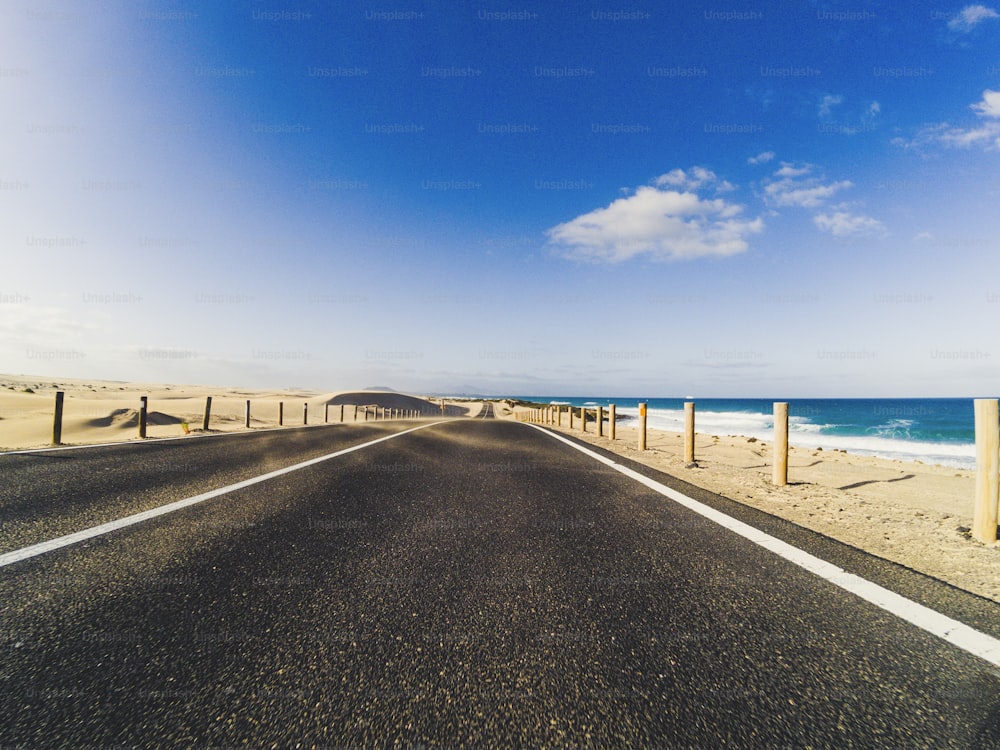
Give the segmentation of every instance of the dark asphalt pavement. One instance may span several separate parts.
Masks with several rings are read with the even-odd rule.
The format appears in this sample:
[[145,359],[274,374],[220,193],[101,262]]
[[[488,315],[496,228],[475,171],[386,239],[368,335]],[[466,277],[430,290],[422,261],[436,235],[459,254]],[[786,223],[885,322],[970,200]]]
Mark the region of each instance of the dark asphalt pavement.
[[[405,435],[84,543],[0,568],[0,748],[113,746],[274,747],[801,747],[1000,748],[1000,679],[995,668],[833,586],[523,424],[489,419],[452,421]],[[411,426],[400,424],[272,432],[264,445],[234,437],[70,452],[1,458],[0,538],[7,540],[8,511],[17,529],[32,527],[32,511],[65,527],[142,502],[165,502]],[[977,617],[1000,616],[999,606],[952,591]],[[856,552],[862,564],[891,579],[892,567]],[[155,469],[157,465],[197,464],[194,472]],[[790,524],[762,519],[783,533],[796,534]]]

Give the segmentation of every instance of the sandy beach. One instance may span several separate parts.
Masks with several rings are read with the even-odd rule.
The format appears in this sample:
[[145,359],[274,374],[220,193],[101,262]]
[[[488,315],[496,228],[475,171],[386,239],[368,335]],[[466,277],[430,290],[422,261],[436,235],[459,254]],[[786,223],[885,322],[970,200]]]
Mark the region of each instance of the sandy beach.
[[[1000,544],[985,545],[967,536],[972,523],[975,483],[974,471],[811,449],[789,448],[789,486],[777,488],[772,483],[772,445],[762,441],[734,436],[696,435],[695,467],[688,467],[683,460],[683,434],[648,430],[646,451],[638,451],[638,429],[617,426],[615,442],[606,437],[596,436],[596,423],[588,422],[588,433],[581,433],[578,415],[571,432],[564,412],[562,426],[548,426],[728,497],[982,596],[1000,602]],[[521,418],[528,410],[518,407],[497,412],[512,418]]]

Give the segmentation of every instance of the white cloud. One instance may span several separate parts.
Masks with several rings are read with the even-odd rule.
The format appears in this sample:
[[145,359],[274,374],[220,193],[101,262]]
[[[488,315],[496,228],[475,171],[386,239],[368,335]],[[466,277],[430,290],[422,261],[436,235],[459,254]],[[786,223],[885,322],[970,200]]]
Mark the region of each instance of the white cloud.
[[795,177],[808,174],[813,170],[813,166],[808,164],[797,168],[794,164],[787,162],[782,162],[780,167],[775,173],[776,176],[783,177]]
[[57,307],[13,304],[4,306],[4,314],[0,318],[0,342],[28,343],[44,345],[63,344],[77,341],[81,334],[100,329],[95,323],[88,320],[83,320],[80,315]]
[[736,189],[729,181],[721,180],[710,170],[697,166],[688,171],[678,168],[655,179],[654,184],[659,187],[668,186],[690,191],[696,191],[709,186],[714,187],[717,192],[728,192]]
[[983,93],[983,100],[970,106],[981,117],[1000,118],[1000,91],[995,91],[987,89]]
[[819,117],[829,117],[833,107],[840,104],[844,101],[844,97],[841,95],[832,95],[828,94],[823,96],[820,103],[818,113]]
[[981,5],[971,5],[966,7],[956,16],[948,22],[948,27],[953,30],[958,31],[969,31],[983,21],[990,19],[1000,18],[1000,15],[994,9]]
[[775,155],[774,151],[766,151],[748,159],[747,163],[751,165],[758,165],[767,163],[774,159]]
[[830,213],[821,213],[814,216],[813,221],[818,228],[839,237],[869,234],[880,234],[884,232],[884,228],[881,222],[871,217],[856,214],[843,210]]
[[987,89],[983,93],[982,101],[969,105],[972,110],[985,121],[979,126],[967,128],[953,126],[947,123],[940,123],[923,127],[910,139],[898,138],[891,141],[898,146],[917,149],[934,145],[956,148],[982,147],[987,150],[1000,150],[1000,92]]
[[853,213],[846,202],[827,207],[827,201],[839,192],[853,187],[853,183],[848,180],[829,182],[816,174],[816,166],[807,163],[799,165],[788,162],[781,162],[781,166],[774,172],[773,179],[764,183],[764,201],[772,207],[797,207],[823,210],[814,214],[813,221],[816,227],[839,237],[864,234],[884,234],[884,228],[880,221],[871,217]]
[[[630,196],[617,199],[605,208],[597,209],[549,229],[546,233],[552,243],[563,247],[568,257],[580,260],[619,262],[644,255],[656,260],[687,260],[705,257],[726,257],[748,250],[748,237],[764,230],[762,218],[750,220],[742,217],[744,206],[719,199],[705,199],[691,191],[693,186],[704,187],[719,181],[708,169],[696,168],[688,172],[675,170],[655,180],[655,186],[640,187]],[[683,190],[661,189],[665,186],[677,187]]]
[[846,180],[825,184],[819,178],[810,176],[814,169],[812,165],[795,166],[789,163],[782,163],[782,167],[775,172],[776,179],[766,183],[764,187],[765,199],[770,205],[779,207],[792,206],[811,208],[817,207],[838,192],[853,186],[851,182]]

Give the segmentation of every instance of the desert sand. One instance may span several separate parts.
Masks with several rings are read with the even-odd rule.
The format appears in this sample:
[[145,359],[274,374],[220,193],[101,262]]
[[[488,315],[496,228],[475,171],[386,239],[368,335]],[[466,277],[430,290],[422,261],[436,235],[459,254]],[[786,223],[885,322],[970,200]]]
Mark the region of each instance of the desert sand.
[[[340,404],[345,404],[345,422],[355,421],[354,405],[360,406],[357,421],[364,421],[364,406],[421,410],[428,416],[441,416],[441,400],[416,397],[390,391],[349,391],[322,393],[304,390],[274,391],[216,387],[46,378],[0,375],[0,450],[17,450],[50,446],[52,442],[55,392],[65,392],[61,443],[68,445],[93,444],[138,439],[138,418],[141,396],[148,396],[147,438],[180,437],[202,433],[206,397],[212,396],[210,432],[246,430],[246,401],[251,401],[250,429],[275,428],[279,426],[279,403],[283,405],[283,426],[301,426],[307,415],[310,425],[324,422],[328,403],[330,422],[340,421]],[[476,415],[481,405],[477,403],[448,401],[444,406],[446,416]]]
[[[772,484],[772,444],[739,436],[717,437],[698,433],[695,442],[695,466],[688,467],[683,460],[683,434],[647,430],[647,451],[638,451],[638,429],[617,426],[615,442],[609,439],[606,421],[603,438],[597,436],[593,416],[582,434],[577,410],[572,432],[564,411],[561,427],[548,426],[720,494],[979,595],[1000,602],[1000,544],[986,545],[970,538],[975,490],[975,471],[811,449],[789,448],[789,486],[777,487]],[[503,411],[513,418],[523,418],[528,410],[520,407]]]

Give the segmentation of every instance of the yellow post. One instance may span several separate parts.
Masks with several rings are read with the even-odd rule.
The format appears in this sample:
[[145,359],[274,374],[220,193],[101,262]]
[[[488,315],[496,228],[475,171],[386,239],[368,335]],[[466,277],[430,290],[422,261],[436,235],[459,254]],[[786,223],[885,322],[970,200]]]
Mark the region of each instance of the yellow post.
[[998,414],[998,399],[976,399],[974,403],[977,456],[977,470],[976,493],[973,520],[972,534],[975,539],[988,544],[997,542],[997,531],[1000,496],[1000,414]]
[[639,424],[638,447],[640,451],[646,450],[647,438],[646,432],[647,420],[647,403],[639,403]]
[[786,486],[788,481],[788,402],[774,402],[774,428],[775,432],[774,449],[773,482],[776,486]]
[[580,409],[581,431],[585,433],[586,431],[586,411],[585,407],[581,407]]
[[616,407],[614,403],[609,406],[609,439],[614,441],[616,436]]
[[695,462],[694,450],[695,436],[695,402],[685,402],[684,406],[685,416],[685,428],[684,459],[685,463],[690,464]]

